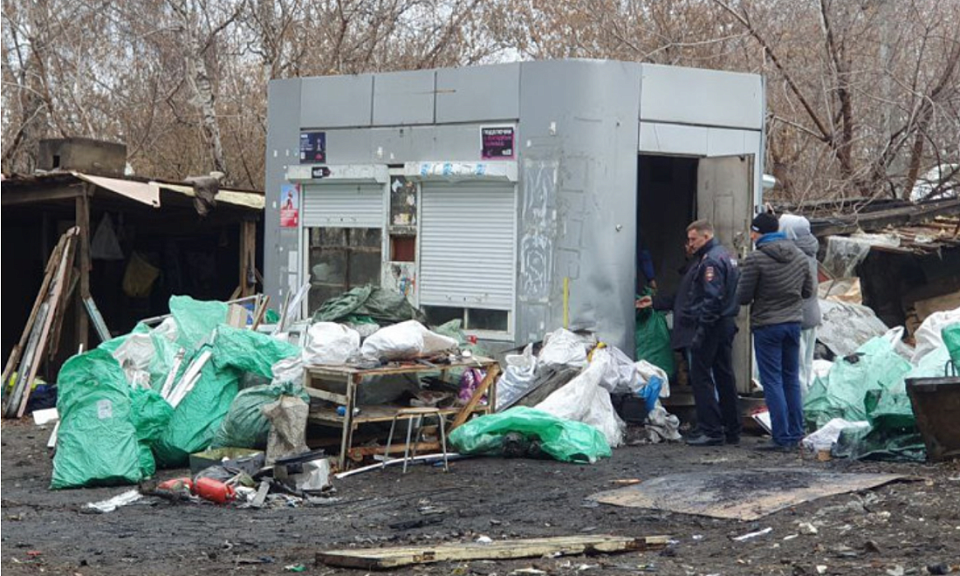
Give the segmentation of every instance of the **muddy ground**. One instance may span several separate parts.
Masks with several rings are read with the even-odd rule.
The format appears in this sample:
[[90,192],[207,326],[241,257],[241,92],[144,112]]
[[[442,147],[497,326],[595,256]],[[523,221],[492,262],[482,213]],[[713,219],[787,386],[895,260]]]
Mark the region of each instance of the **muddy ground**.
[[[335,500],[323,505],[245,511],[208,504],[172,503],[152,497],[107,514],[81,513],[82,505],[120,493],[123,487],[52,492],[47,489],[52,467],[44,444],[50,432],[26,421],[2,426],[2,568],[7,576],[18,574],[113,575],[282,574],[289,565],[303,564],[309,574],[366,574],[361,571],[314,566],[315,552],[338,547],[426,544],[476,540],[481,534],[494,539],[604,533],[633,536],[670,535],[675,544],[660,552],[420,566],[394,572],[452,576],[506,576],[517,570],[532,568],[550,574],[613,575],[647,573],[671,575],[786,574],[928,574],[928,565],[960,563],[960,464],[925,465],[808,460],[797,454],[769,454],[752,449],[761,439],[748,437],[740,447],[690,448],[679,444],[631,446],[615,450],[613,458],[589,467],[529,460],[475,459],[454,462],[449,475],[436,468],[415,467],[405,476],[396,468],[359,475],[337,482]],[[585,497],[614,487],[612,481],[627,478],[646,479],[677,472],[763,467],[814,467],[840,471],[900,473],[922,478],[918,481],[895,483],[862,493],[835,496],[796,506],[752,523],[592,504]],[[395,529],[389,525],[428,518],[442,521],[417,528]],[[731,538],[771,526],[771,533],[740,543]],[[810,522],[817,534],[800,533],[799,524]],[[160,478],[180,476],[177,471],[163,471]],[[439,510],[444,514],[424,516],[420,510]]]

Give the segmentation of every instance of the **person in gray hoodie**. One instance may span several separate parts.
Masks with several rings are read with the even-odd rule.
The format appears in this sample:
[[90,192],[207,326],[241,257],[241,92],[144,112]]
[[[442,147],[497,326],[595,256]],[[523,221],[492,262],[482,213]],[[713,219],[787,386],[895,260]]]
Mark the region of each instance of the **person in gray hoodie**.
[[772,442],[762,448],[783,450],[796,448],[803,436],[803,409],[799,378],[799,347],[803,302],[813,294],[813,280],[809,272],[809,264],[803,252],[779,230],[779,223],[775,215],[761,212],[751,223],[751,238],[757,247],[743,260],[737,293],[740,305],[751,305],[750,318],[755,352],[765,399],[770,416],[773,438]]
[[[814,294],[803,301],[800,346],[800,378],[801,392],[804,397],[814,382],[813,363],[817,329],[822,320],[818,294],[814,289]],[[819,240],[812,234],[809,220],[802,216],[798,215],[782,214],[779,219],[779,228],[804,254],[807,258],[815,287],[817,286],[818,270],[817,254],[819,247]]]

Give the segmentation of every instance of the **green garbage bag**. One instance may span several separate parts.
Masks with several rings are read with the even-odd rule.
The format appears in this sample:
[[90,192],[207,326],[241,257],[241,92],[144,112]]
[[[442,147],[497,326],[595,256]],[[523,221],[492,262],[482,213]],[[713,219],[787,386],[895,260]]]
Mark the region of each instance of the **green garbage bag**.
[[942,328],[942,336],[944,343],[952,361],[955,371],[960,372],[960,323],[956,323]]
[[276,401],[283,395],[298,396],[309,405],[310,397],[303,390],[301,385],[291,382],[281,384],[273,385],[256,386],[240,391],[234,399],[211,444],[212,448],[228,447],[233,448],[265,448],[271,424],[268,419],[262,414],[261,407]]
[[[163,467],[177,467],[187,465],[189,454],[208,448],[239,390],[239,380],[242,373],[230,367],[220,370],[215,362],[211,359],[204,364],[200,376],[192,391],[187,394],[174,411],[169,423],[155,446],[155,454],[158,464]],[[212,349],[211,345],[204,345],[195,354],[201,354],[206,350]],[[185,360],[185,366],[190,364]]]
[[217,329],[213,344],[213,353],[212,360],[220,371],[224,371],[229,369],[256,374],[265,378],[272,378],[272,367],[277,361],[300,354],[300,349],[296,346],[251,330],[234,328],[227,325],[221,325]]
[[201,301],[195,300],[189,296],[172,296],[169,301],[170,313],[176,322],[178,330],[178,344],[188,350],[192,350],[209,340],[213,331],[218,325],[226,322],[228,307],[226,303],[215,301]]
[[578,463],[593,463],[602,458],[611,456],[611,450],[603,434],[598,429],[583,423],[558,418],[544,411],[526,407],[515,407],[499,413],[477,417],[455,429],[449,436],[451,445],[461,454],[499,455],[502,451],[504,435],[515,432],[529,438],[536,437],[540,440],[542,452],[559,461]]
[[[637,361],[645,360],[662,369],[671,379],[675,372],[673,352],[670,341],[670,332],[664,314],[651,308],[636,310],[635,347]],[[644,295],[650,295],[647,290]]]
[[843,418],[849,421],[863,421],[868,419],[864,401],[867,393],[872,390],[888,390],[902,383],[904,377],[913,367],[895,352],[892,343],[880,337],[870,340],[862,345],[855,354],[837,360],[826,377],[816,379],[804,401],[804,412],[809,428],[818,429],[834,418]]
[[174,410],[158,393],[152,390],[134,389],[131,393],[131,417],[136,433],[139,444],[139,454],[141,470],[145,478],[153,476],[156,470],[155,460],[152,450],[159,440],[173,415]]
[[136,429],[131,418],[130,390],[121,367],[107,350],[96,349],[70,358],[62,367],[58,377],[58,409],[60,416],[57,450],[53,462],[52,489],[139,482],[143,477]]
[[411,305],[404,295],[400,292],[370,285],[360,286],[345,293],[326,300],[313,315],[313,322],[341,322],[349,316],[368,316],[381,325],[393,324],[412,319],[424,322],[426,318],[421,311]]
[[275,324],[279,322],[280,316],[278,312],[270,307],[265,313],[263,322],[266,324]]

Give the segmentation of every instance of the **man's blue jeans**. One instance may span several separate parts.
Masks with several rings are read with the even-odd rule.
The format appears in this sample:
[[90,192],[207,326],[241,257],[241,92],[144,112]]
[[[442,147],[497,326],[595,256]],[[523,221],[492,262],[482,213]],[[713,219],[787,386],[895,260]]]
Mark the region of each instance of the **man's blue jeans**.
[[796,445],[803,437],[804,430],[802,397],[799,379],[799,347],[801,328],[800,323],[784,323],[755,328],[753,332],[755,353],[766,403],[770,414],[774,442],[784,446]]

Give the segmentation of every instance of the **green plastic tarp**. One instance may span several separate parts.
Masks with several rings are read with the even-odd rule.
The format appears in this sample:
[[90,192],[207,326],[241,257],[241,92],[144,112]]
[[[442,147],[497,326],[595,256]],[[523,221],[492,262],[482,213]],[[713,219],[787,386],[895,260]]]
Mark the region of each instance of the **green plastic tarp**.
[[281,384],[256,386],[241,391],[234,399],[211,444],[212,448],[230,447],[235,448],[265,448],[270,428],[270,422],[261,412],[262,407],[275,401],[283,395],[298,396],[309,405],[310,397],[303,390],[301,385],[291,382]]
[[252,373],[267,378],[272,378],[272,367],[277,361],[300,354],[300,349],[293,345],[251,330],[239,329],[224,325],[217,327],[216,336],[213,343],[213,353],[212,360],[220,371],[233,370]]
[[526,407],[515,407],[499,413],[477,417],[455,429],[450,435],[450,444],[461,454],[501,455],[504,436],[510,433],[519,433],[530,439],[536,437],[541,443],[541,451],[558,461],[578,463],[592,463],[601,458],[611,456],[611,450],[603,434],[598,429],[583,423],[558,418],[544,411]]
[[156,470],[156,465],[152,450],[159,440],[173,415],[174,410],[158,393],[152,390],[134,389],[131,393],[131,418],[136,432],[139,445],[141,468],[145,477],[153,476]]
[[130,388],[120,365],[107,350],[96,349],[69,359],[62,367],[58,377],[58,408],[60,419],[57,448],[53,463],[52,489],[139,482],[144,477],[136,429],[131,416]]
[[404,295],[397,291],[369,285],[354,288],[343,294],[326,300],[313,315],[313,322],[341,322],[350,316],[368,316],[381,325],[393,324],[412,319],[424,322],[425,318],[423,313],[411,305]]
[[[663,313],[656,311],[651,308],[636,309],[635,348],[636,360],[645,360],[662,369],[671,379],[675,372],[673,352],[670,341],[670,331]],[[649,291],[645,291],[645,293],[636,297],[649,295]]]
[[866,394],[872,390],[889,390],[898,385],[902,386],[903,378],[912,368],[911,364],[897,354],[889,341],[878,337],[870,340],[861,346],[855,354],[837,360],[826,377],[816,379],[804,401],[804,412],[809,428],[818,429],[834,418],[841,418],[851,421],[867,421],[865,402]]
[[943,328],[942,331],[942,337],[946,348],[956,371],[960,373],[960,323],[955,323]]
[[177,325],[178,333],[177,337],[179,345],[188,350],[192,350],[207,342],[217,326],[226,322],[228,307],[226,303],[218,301],[199,301],[187,296],[172,296],[169,301],[170,312]]
[[[216,363],[211,359],[204,364],[197,382],[192,390],[187,394],[174,411],[169,423],[155,447],[155,455],[158,463],[163,467],[175,467],[187,465],[189,454],[208,448],[239,389],[240,372],[229,367],[224,370],[218,369]],[[212,347],[205,345],[195,353],[198,356]],[[185,359],[184,365],[190,365]]]

